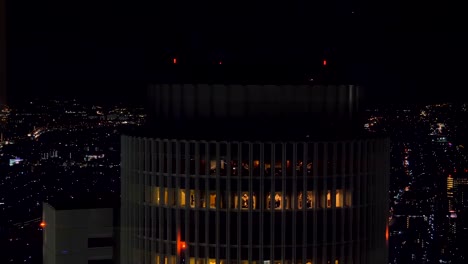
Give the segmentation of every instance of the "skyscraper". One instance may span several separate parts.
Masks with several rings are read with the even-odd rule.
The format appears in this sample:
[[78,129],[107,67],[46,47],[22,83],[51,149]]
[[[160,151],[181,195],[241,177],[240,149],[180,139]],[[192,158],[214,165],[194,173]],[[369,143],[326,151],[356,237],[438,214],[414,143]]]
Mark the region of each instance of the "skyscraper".
[[188,83],[184,84],[158,84],[151,87],[149,94],[153,129],[147,128],[139,135],[122,136],[121,263],[258,263],[384,263],[387,259],[387,203],[389,164],[389,141],[385,138],[364,136],[360,132],[358,120],[362,89],[354,85],[337,85],[328,83],[304,85],[218,85]]

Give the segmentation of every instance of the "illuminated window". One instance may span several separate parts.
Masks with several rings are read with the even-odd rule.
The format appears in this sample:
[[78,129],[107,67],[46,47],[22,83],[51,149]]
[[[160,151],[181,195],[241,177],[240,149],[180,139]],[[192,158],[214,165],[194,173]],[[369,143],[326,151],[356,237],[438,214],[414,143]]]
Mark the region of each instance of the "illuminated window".
[[152,199],[152,203],[158,205],[160,200],[160,194],[159,187],[153,187],[152,190],[152,195],[151,193]]
[[302,209],[303,205],[302,207],[303,197],[303,196],[302,192],[299,192],[298,194],[297,205],[297,209]]
[[210,196],[210,208],[216,208],[216,193],[211,193]]
[[210,160],[210,170],[216,170],[217,164],[216,160]]
[[190,190],[190,199],[189,197],[190,201],[190,207],[193,208],[195,207],[195,192],[194,190]]
[[168,264],[174,264],[176,263],[176,259],[175,256],[163,257],[162,257],[158,255],[156,255],[156,263],[160,263],[161,260],[163,260],[163,263]]
[[[273,198],[273,204],[275,209],[278,210],[282,209],[283,204],[283,200],[282,193],[278,192],[276,192],[274,197]],[[271,196],[269,193],[267,196],[267,208],[270,209],[271,203]]]
[[254,160],[253,162],[254,168],[258,168],[260,165],[260,161],[258,160]]
[[307,192],[306,203],[306,208],[309,209],[314,208],[315,206],[315,196],[313,191],[309,191]]
[[166,205],[172,205],[172,202],[170,198],[171,198],[171,192],[172,190],[168,188],[164,188],[164,192],[163,199],[161,202],[160,200],[161,204]]
[[331,208],[332,207],[331,192],[330,190],[327,191],[326,200],[326,206],[327,208]]
[[338,189],[337,191],[336,189],[336,196],[335,194],[336,200],[336,207],[343,207],[343,195],[342,190]]
[[[186,199],[187,199],[186,195],[186,191],[184,190],[180,190],[180,198],[179,196],[180,202],[180,206],[182,206],[182,207],[186,205]],[[195,194],[194,190],[190,190],[189,193],[190,194],[189,199],[189,206],[192,208],[196,207],[195,206]]]
[[180,206],[185,206],[186,202],[186,197],[185,190],[180,190],[179,194],[180,194],[179,196]]
[[162,199],[159,199],[160,196],[159,189],[158,187],[156,193],[153,197],[157,198],[156,199],[156,204],[169,205],[175,205],[176,196],[175,198],[176,192],[175,194],[174,189],[166,188],[161,188]]
[[280,193],[276,193],[275,195],[275,199],[274,203],[275,209],[281,209],[283,205],[282,203],[283,201],[282,202],[282,197]]
[[244,209],[248,209],[249,207],[249,197],[247,193],[243,193],[243,195],[241,197],[241,208]]
[[[252,205],[252,209],[256,209],[256,195],[254,194],[251,195],[253,196],[249,196],[248,192],[242,192],[240,198],[240,208],[246,210],[248,209],[250,204]],[[238,208],[239,198],[237,195],[234,195],[234,208]]]
[[345,206],[348,207],[352,206],[352,193],[350,191],[346,191],[345,193],[346,195],[344,199],[345,201]]

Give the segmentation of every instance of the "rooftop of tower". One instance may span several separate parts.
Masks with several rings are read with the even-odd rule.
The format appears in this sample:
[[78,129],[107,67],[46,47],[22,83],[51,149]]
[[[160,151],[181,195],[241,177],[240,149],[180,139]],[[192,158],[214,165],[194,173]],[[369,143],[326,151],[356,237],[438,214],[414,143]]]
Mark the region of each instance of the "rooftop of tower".
[[174,57],[172,63],[155,68],[153,73],[150,77],[150,82],[155,83],[180,84],[185,83],[228,84],[271,85],[328,84],[354,84],[358,83],[358,79],[349,72],[349,65],[339,64],[332,61],[322,60],[310,65],[298,64],[279,65],[255,64],[231,64],[221,61],[210,64],[186,64]]
[[301,65],[230,65],[226,63],[206,65],[186,64],[174,57],[172,64],[156,69],[148,93],[149,126],[143,130],[145,136],[169,138],[216,140],[304,140],[345,139],[356,138],[360,132],[361,125],[358,119],[359,105],[363,95],[362,90],[347,69],[346,65],[337,65],[325,60],[308,67]]

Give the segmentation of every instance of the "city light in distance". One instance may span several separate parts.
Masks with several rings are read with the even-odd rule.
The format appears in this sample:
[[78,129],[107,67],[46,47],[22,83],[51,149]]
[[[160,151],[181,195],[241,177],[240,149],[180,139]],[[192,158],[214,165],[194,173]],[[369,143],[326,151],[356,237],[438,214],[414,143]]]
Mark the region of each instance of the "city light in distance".
[[46,224],[43,220],[40,224],[41,229],[42,228],[45,228]]

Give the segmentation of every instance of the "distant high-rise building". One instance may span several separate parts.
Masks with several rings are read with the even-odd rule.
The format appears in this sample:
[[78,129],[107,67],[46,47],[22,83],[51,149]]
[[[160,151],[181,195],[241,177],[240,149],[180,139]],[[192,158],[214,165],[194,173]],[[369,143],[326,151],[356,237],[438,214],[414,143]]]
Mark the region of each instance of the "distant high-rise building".
[[0,0],[0,106],[6,104],[6,48],[6,0]]
[[388,138],[368,137],[360,133],[361,124],[357,120],[362,93],[361,87],[350,85],[319,84],[301,85],[217,85],[189,83],[154,85],[150,90],[150,111],[153,127],[146,128],[141,134],[122,136],[121,199],[121,263],[192,263],[196,264],[241,263],[315,263],[387,263],[389,147]]
[[83,203],[78,205],[64,202],[53,206],[47,203],[43,203],[43,214],[41,226],[44,230],[43,235],[43,264],[56,264],[60,263],[77,264],[103,263],[114,264],[114,250],[116,242],[114,232],[114,208],[95,208],[99,205],[94,203],[88,205]]
[[453,191],[454,187],[454,180],[452,176],[450,175],[448,175],[447,180],[447,193],[448,209],[449,211],[454,210],[454,195]]
[[465,175],[465,177],[461,177],[455,178],[454,183],[454,191],[456,196],[457,208],[458,209],[468,209],[468,179]]

